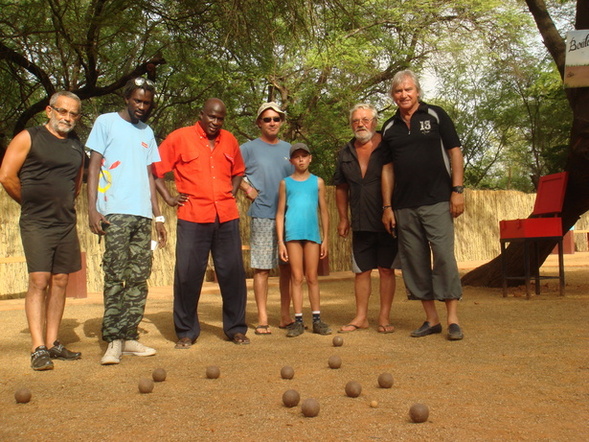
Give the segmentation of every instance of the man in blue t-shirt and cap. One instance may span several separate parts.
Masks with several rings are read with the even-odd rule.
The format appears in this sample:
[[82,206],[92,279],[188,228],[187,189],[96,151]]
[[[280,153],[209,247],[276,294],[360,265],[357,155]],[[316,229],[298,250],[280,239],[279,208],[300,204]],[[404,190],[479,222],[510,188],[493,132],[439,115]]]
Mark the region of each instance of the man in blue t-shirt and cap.
[[[270,271],[278,266],[278,257],[275,221],[278,197],[279,182],[294,171],[289,159],[290,143],[280,140],[277,135],[285,121],[285,112],[274,102],[267,102],[260,106],[257,113],[256,124],[261,130],[260,137],[241,145],[241,151],[246,167],[245,177],[240,186],[252,204],[247,214],[251,217],[250,234],[251,266],[254,271],[254,293],[258,310],[258,322],[255,333],[261,335],[271,334],[267,312],[268,280]],[[284,329],[293,322],[290,313],[290,268],[288,264],[280,262],[280,272],[281,315],[279,327]]]

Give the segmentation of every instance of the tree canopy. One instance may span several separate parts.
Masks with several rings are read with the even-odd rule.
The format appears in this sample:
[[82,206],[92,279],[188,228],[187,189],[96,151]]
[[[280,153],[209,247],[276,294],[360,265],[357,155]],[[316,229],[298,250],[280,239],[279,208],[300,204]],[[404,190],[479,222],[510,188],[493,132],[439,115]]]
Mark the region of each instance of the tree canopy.
[[[180,126],[193,124],[206,97],[219,96],[228,107],[227,127],[242,141],[258,136],[252,120],[260,103],[274,99],[286,109],[289,121],[282,135],[285,140],[307,142],[314,151],[314,172],[330,180],[336,151],[352,136],[347,123],[348,111],[357,101],[373,102],[385,117],[394,112],[388,94],[391,77],[400,69],[409,68],[438,80],[431,100],[447,106],[464,139],[467,185],[491,188],[508,186],[530,189],[531,178],[564,165],[566,129],[572,115],[558,111],[565,99],[553,66],[539,51],[532,20],[521,1],[475,0],[351,0],[347,2],[299,0],[208,0],[149,0],[0,0],[0,82],[6,103],[0,110],[0,147],[5,147],[15,133],[43,119],[42,112],[54,90],[67,89],[77,93],[84,101],[84,116],[79,127],[83,139],[97,115],[121,107],[120,88],[130,78],[143,74],[156,81],[158,90],[157,105],[150,123],[160,139]],[[572,23],[570,1],[553,2],[554,9],[563,13],[562,24]],[[505,174],[506,164],[518,165]]]

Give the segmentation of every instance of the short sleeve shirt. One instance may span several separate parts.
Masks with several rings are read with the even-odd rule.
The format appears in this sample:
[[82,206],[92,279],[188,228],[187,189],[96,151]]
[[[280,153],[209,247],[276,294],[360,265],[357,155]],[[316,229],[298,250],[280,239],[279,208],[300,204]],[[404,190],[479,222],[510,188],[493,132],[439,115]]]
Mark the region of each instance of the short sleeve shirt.
[[266,143],[262,139],[258,138],[241,145],[241,151],[245,164],[245,175],[249,182],[257,190],[258,195],[249,208],[248,215],[252,217],[270,219],[275,219],[278,199],[278,189],[281,180],[292,174],[294,169],[289,158],[290,143],[283,141],[273,144]]
[[351,139],[338,153],[336,168],[333,178],[333,184],[337,186],[346,183],[349,187],[349,199],[351,215],[351,226],[353,231],[385,232],[381,219],[382,208],[381,175],[385,151],[381,142],[371,154],[365,176],[363,178],[354,143],[355,139]]
[[393,205],[394,209],[412,208],[449,201],[451,193],[451,181],[450,166],[447,150],[460,147],[461,143],[452,121],[445,111],[438,106],[430,105],[422,102],[416,112],[412,115],[409,129],[401,117],[399,111],[383,125],[383,143],[386,153],[386,163],[393,161],[394,179]]
[[101,167],[98,188],[97,209],[102,215],[115,214],[133,215],[152,219],[151,191],[147,166],[159,160],[157,145],[153,131],[147,124],[140,122],[133,124],[127,121],[116,112],[100,115],[96,120],[86,143],[87,147],[103,156],[103,163]]
[[178,207],[178,219],[198,223],[210,223],[215,222],[217,215],[221,223],[240,218],[233,192],[232,178],[244,175],[245,167],[236,138],[228,131],[221,129],[215,140],[215,147],[211,150],[206,133],[197,121],[195,125],[178,129],[169,134],[159,147],[161,161],[153,165],[155,173],[158,178],[163,178],[166,173],[173,171],[178,192],[188,194],[188,201],[183,205]]

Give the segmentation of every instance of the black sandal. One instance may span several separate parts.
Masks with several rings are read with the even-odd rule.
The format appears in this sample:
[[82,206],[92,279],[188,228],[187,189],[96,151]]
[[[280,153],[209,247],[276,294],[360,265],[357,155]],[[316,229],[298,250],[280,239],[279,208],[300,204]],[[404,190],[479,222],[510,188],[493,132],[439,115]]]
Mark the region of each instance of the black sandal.
[[270,330],[270,326],[268,325],[259,325],[255,327],[255,334],[258,335],[271,335],[272,333]]

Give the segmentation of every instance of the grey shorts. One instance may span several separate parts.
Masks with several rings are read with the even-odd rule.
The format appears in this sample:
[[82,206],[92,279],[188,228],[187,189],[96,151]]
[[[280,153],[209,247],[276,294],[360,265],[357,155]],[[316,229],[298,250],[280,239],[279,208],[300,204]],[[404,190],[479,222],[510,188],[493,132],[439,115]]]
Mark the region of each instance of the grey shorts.
[[274,219],[252,218],[250,226],[250,247],[251,255],[250,266],[254,269],[272,269],[277,267],[278,263],[278,252],[276,228],[276,223]]
[[38,272],[49,272],[53,274],[66,274],[73,273],[81,269],[81,255],[79,242],[75,225],[67,227],[40,228],[36,226],[25,225],[21,223],[20,229],[23,247],[29,273]]
[[461,299],[462,291],[458,269],[454,253],[454,227],[448,201],[414,208],[399,209],[395,210],[404,281],[409,293],[409,299],[428,300],[443,300]]

